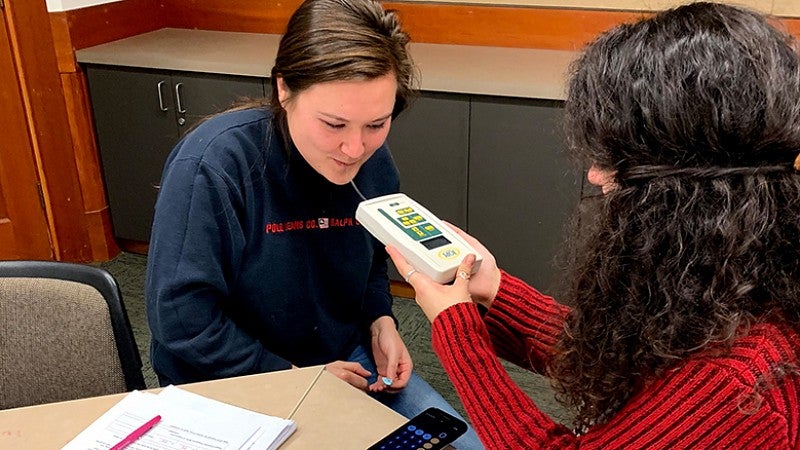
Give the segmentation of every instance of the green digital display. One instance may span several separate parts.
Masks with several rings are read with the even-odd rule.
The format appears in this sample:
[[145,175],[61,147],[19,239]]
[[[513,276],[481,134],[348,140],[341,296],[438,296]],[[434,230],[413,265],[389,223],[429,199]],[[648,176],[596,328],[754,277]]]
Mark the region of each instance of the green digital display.
[[[415,241],[422,241],[442,234],[441,231],[419,214],[414,212],[412,208],[405,208],[397,210],[398,215],[392,215],[380,207],[379,211],[389,220],[402,230]],[[437,246],[427,248],[436,248]]]

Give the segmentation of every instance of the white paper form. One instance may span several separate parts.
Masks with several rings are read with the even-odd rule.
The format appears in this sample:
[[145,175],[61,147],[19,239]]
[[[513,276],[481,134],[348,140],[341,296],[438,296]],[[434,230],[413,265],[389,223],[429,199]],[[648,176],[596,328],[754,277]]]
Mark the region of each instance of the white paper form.
[[249,441],[245,443],[242,449],[276,449],[297,429],[294,421],[258,413],[183,390],[171,385],[162,390],[159,396],[168,402],[182,405],[200,412],[206,412],[213,409],[227,419],[240,423],[252,422],[258,429]]
[[[126,448],[132,450],[227,450],[256,448],[265,449],[270,445],[264,423],[273,419],[284,420],[246,410],[181,390],[175,387],[167,387],[159,395],[136,391],[130,393],[94,422],[62,449],[67,450],[107,450],[120,441],[132,431],[156,415],[161,415],[162,420],[144,435]],[[283,440],[291,434],[292,429]]]

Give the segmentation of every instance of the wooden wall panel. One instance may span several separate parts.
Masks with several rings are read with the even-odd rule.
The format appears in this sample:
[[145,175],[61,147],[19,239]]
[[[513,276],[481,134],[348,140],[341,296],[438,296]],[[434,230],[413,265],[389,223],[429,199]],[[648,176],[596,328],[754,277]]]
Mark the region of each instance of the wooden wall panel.
[[[92,118],[88,99],[86,95],[80,95],[87,92],[87,87],[81,73],[61,74],[61,81],[65,94],[65,103],[70,126],[70,133],[75,151],[75,160],[78,177],[82,186],[91,186],[102,184],[102,178],[99,171],[100,165],[97,148],[94,136],[91,130]],[[84,189],[82,195],[83,201],[87,210],[98,210],[104,208],[106,202],[103,193]],[[72,124],[86,122],[89,127],[77,127]]]
[[[433,4],[406,2],[384,2],[385,7],[398,11],[406,28],[415,42],[533,48],[564,49],[572,50],[579,48],[599,33],[621,22],[635,20],[643,14],[637,12],[517,7],[505,7],[478,5]],[[165,23],[168,27],[268,33],[283,33],[289,18],[302,0],[272,1],[266,4],[261,0],[171,0],[168,4],[168,12]]]
[[288,19],[297,7],[301,4],[303,0],[174,0],[168,0],[169,13],[165,17],[167,26],[178,28],[193,28],[226,31],[237,31],[282,34],[285,30]]
[[[399,12],[405,26],[415,42],[572,50],[579,49],[601,32],[620,23],[633,21],[649,13],[645,12],[575,8],[559,8],[389,1],[384,5]],[[78,49],[165,27],[268,33],[282,33],[290,15],[303,0],[126,0],[59,13],[51,13],[55,36],[64,35],[62,22],[66,20],[71,47]],[[781,19],[787,22],[797,23],[799,19]],[[792,25],[795,33],[799,32],[797,25]]]
[[100,159],[95,137],[90,102],[87,94],[88,90],[83,72],[61,74],[61,80],[65,96],[65,101],[74,151],[78,177],[83,203],[83,210],[87,224],[89,243],[94,259],[108,259],[120,252],[115,243],[110,223],[110,215],[105,192]]
[[641,17],[643,13],[615,11],[609,11],[478,6],[445,4],[441,5],[394,2],[386,2],[384,6],[398,11],[406,28],[415,42],[549,49],[576,50],[594,38],[597,34],[623,22],[633,21]]
[[[579,48],[598,33],[614,25],[640,17],[642,13],[623,11],[473,5],[439,4],[407,2],[385,2],[385,6],[398,11],[413,40],[417,42],[574,50]],[[302,0],[144,0],[126,0],[62,13],[52,13],[54,23],[60,22],[59,14],[64,14],[67,19],[72,48],[78,49],[164,27],[282,34],[289,18]]]
[[797,38],[800,38],[800,18],[787,18],[781,20],[783,25],[783,29]]
[[54,42],[59,71],[61,73],[75,72],[77,69],[77,64],[75,60],[74,51],[72,46],[70,33],[67,16],[63,11],[58,13],[50,13],[50,24]]
[[165,26],[163,19],[169,12],[168,0],[126,0],[67,11],[66,14],[72,46],[76,49],[80,49],[162,28]]

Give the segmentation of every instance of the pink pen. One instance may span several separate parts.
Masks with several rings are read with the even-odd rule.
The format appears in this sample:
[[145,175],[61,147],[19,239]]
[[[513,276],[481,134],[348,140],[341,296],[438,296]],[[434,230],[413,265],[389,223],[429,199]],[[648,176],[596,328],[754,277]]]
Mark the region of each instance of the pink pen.
[[161,420],[161,416],[159,414],[153,418],[149,420],[129,434],[121,441],[109,449],[111,450],[121,450],[123,449],[141,437],[153,427]]

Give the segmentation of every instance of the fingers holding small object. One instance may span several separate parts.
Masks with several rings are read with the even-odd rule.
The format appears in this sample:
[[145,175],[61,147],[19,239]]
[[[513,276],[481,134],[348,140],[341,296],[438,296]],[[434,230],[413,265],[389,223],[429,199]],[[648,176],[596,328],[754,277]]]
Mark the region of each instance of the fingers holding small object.
[[417,272],[417,270],[413,268],[407,272],[404,277],[404,280],[408,283],[411,276]]
[[392,379],[382,375],[381,380],[386,387],[390,386],[393,384],[393,380]]

